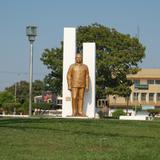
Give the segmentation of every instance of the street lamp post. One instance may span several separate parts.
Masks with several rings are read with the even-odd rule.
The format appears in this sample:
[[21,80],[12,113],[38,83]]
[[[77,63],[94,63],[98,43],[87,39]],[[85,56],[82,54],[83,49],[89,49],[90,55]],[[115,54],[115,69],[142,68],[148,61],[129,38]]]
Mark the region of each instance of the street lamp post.
[[28,39],[30,43],[30,55],[29,70],[29,116],[33,115],[32,114],[32,90],[33,74],[33,43],[35,40],[36,35],[37,37],[37,27],[35,26],[27,26],[26,29],[26,34],[28,37]]

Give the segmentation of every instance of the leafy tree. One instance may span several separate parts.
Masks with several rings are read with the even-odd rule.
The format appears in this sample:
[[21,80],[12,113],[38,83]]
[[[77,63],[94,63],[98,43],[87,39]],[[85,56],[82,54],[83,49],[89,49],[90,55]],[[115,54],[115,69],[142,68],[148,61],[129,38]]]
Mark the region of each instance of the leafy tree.
[[11,102],[13,103],[9,102],[11,103],[3,103],[2,105],[3,111],[5,111],[7,113],[13,114],[13,112],[17,112],[19,109],[20,107],[21,109],[21,104],[19,103]]
[[[15,95],[15,87],[16,89],[16,98],[17,102],[24,103],[26,101],[28,101],[29,91],[29,83],[26,81],[19,81],[21,82],[17,82],[16,84],[11,85],[11,86],[6,88],[5,90],[11,93],[13,94],[11,95]],[[43,83],[44,85],[43,81],[37,80],[35,80],[32,85],[33,89],[32,88],[33,92],[32,94],[33,94],[32,98],[33,97],[37,95],[41,95],[43,90],[44,90],[44,86]]]
[[[116,94],[120,96],[128,97],[130,95],[131,91],[129,87],[133,84],[130,80],[127,80],[127,74],[134,74],[139,71],[138,64],[141,62],[145,55],[144,53],[145,49],[136,37],[132,37],[128,34],[124,34],[120,33],[115,29],[111,29],[105,26],[96,23],[91,25],[85,26],[79,26],[77,29],[77,50],[80,51],[82,50],[82,42],[96,42],[96,69],[97,67],[96,74],[96,94],[97,98],[101,98],[106,96],[106,94]],[[43,62],[51,71],[45,78],[46,82],[53,91],[57,93],[61,93],[62,87],[62,63],[63,57],[62,50],[63,52],[62,46],[59,48],[48,50],[50,49],[45,49],[42,55],[41,59]]]
[[15,100],[13,94],[7,91],[3,91],[1,92],[0,93],[0,105],[4,104],[5,103],[15,102],[13,101]]
[[63,51],[62,47],[60,48],[53,49],[53,47],[51,50],[47,49],[45,49],[42,55],[41,59],[46,66],[47,64],[48,69],[52,70],[51,71],[44,79],[45,88],[46,90],[50,90],[57,94],[57,95],[61,95],[62,94],[61,89],[62,91],[62,74],[63,58]]
[[42,95],[42,93],[44,90],[44,82],[40,80],[35,80],[33,83],[33,96]]

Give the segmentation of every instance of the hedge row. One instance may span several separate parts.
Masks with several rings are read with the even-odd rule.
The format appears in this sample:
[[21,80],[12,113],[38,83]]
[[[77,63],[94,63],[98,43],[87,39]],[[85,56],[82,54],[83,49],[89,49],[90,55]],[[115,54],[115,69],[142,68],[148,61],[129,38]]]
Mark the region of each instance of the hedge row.
[[[21,114],[19,113],[28,114],[29,107],[29,103],[27,102],[26,102],[22,104],[18,103],[5,103],[1,104],[0,109],[1,114],[3,112],[5,112],[5,114],[13,114],[13,112],[16,112],[16,114]],[[53,108],[53,105],[48,103],[32,103],[32,111],[34,111],[36,109],[48,110]]]

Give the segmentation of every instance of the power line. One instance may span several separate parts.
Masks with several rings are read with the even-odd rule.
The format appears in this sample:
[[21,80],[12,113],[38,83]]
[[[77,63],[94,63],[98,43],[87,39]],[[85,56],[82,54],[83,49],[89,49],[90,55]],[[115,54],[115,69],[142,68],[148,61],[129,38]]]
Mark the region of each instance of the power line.
[[[8,71],[4,71],[0,70],[0,74],[11,74],[20,75],[18,76],[23,75],[29,75],[29,72],[20,72]],[[37,72],[32,73],[35,75],[46,75],[48,73]]]

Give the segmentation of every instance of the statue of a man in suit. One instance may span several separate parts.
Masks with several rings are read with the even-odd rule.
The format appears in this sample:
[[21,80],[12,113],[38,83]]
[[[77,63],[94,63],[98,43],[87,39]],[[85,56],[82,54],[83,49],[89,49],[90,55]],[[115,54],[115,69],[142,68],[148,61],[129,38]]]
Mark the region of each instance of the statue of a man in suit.
[[85,116],[85,114],[83,112],[83,108],[84,94],[85,90],[89,91],[89,73],[87,65],[83,64],[82,63],[82,55],[78,53],[77,52],[75,59],[76,62],[70,66],[67,75],[68,88],[71,92],[72,100],[72,116]]

